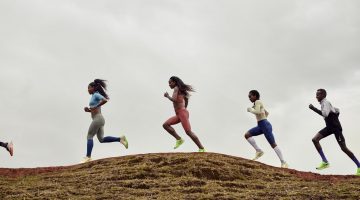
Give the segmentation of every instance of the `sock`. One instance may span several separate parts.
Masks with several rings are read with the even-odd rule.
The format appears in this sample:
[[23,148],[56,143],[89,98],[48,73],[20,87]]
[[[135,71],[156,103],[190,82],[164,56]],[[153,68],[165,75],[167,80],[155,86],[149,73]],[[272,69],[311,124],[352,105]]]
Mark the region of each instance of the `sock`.
[[274,149],[274,150],[279,158],[281,162],[281,163],[285,163],[285,161],[282,154],[280,149],[279,149],[277,145]]
[[320,150],[319,148],[318,152],[320,155],[322,159],[322,161],[328,163],[328,161],[325,156],[321,148]]
[[254,137],[249,137],[247,140],[255,149],[257,152],[262,151],[257,145],[254,139],[252,138]]
[[91,156],[92,151],[93,147],[93,139],[88,139],[87,142],[87,152],[86,156],[90,158]]
[[360,168],[360,164],[356,157],[354,155],[353,158],[351,158],[355,163],[356,164],[358,168]]
[[103,143],[118,142],[120,142],[120,138],[118,137],[106,136],[108,137],[104,137],[103,139]]

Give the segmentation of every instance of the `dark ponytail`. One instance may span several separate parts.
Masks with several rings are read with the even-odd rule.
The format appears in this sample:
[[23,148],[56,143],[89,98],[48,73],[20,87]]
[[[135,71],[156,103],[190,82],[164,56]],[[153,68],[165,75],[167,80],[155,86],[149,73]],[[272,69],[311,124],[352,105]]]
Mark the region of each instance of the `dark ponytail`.
[[189,92],[195,92],[195,91],[192,86],[184,83],[179,77],[173,76],[169,79],[174,82],[175,82],[175,83],[179,90],[180,94],[185,95],[186,98],[189,98],[190,96]]
[[89,85],[93,87],[94,87],[96,93],[97,92],[98,92],[107,99],[109,99],[109,97],[107,93],[106,94],[107,87],[106,80],[99,79],[95,79],[93,83],[92,81]]

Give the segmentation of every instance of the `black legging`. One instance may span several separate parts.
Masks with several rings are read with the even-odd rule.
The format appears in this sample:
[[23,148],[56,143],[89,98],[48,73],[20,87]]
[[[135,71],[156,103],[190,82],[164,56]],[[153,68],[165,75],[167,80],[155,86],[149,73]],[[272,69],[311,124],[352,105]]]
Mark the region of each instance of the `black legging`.
[[0,146],[6,148],[7,148],[8,143],[4,143],[0,141]]

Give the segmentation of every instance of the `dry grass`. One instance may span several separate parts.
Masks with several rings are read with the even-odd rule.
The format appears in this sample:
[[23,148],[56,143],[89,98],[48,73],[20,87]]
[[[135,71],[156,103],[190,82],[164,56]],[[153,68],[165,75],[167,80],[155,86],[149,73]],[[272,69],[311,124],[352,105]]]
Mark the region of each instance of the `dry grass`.
[[151,154],[137,155],[99,160],[84,164],[67,167],[55,168],[20,169],[0,169],[0,199],[195,199],[309,199],[360,199],[360,178],[353,176],[323,176],[316,174],[281,169],[236,157],[212,153],[178,153],[174,154]]

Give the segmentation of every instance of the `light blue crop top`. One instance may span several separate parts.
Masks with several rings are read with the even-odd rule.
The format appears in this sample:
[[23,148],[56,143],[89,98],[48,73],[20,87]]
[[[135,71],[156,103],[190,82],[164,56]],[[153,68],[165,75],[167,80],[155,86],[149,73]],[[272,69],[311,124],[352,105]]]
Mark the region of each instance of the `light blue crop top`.
[[91,107],[89,108],[93,108],[97,106],[101,101],[102,100],[106,98],[99,93],[100,92],[95,92],[92,96],[90,100],[89,106]]

